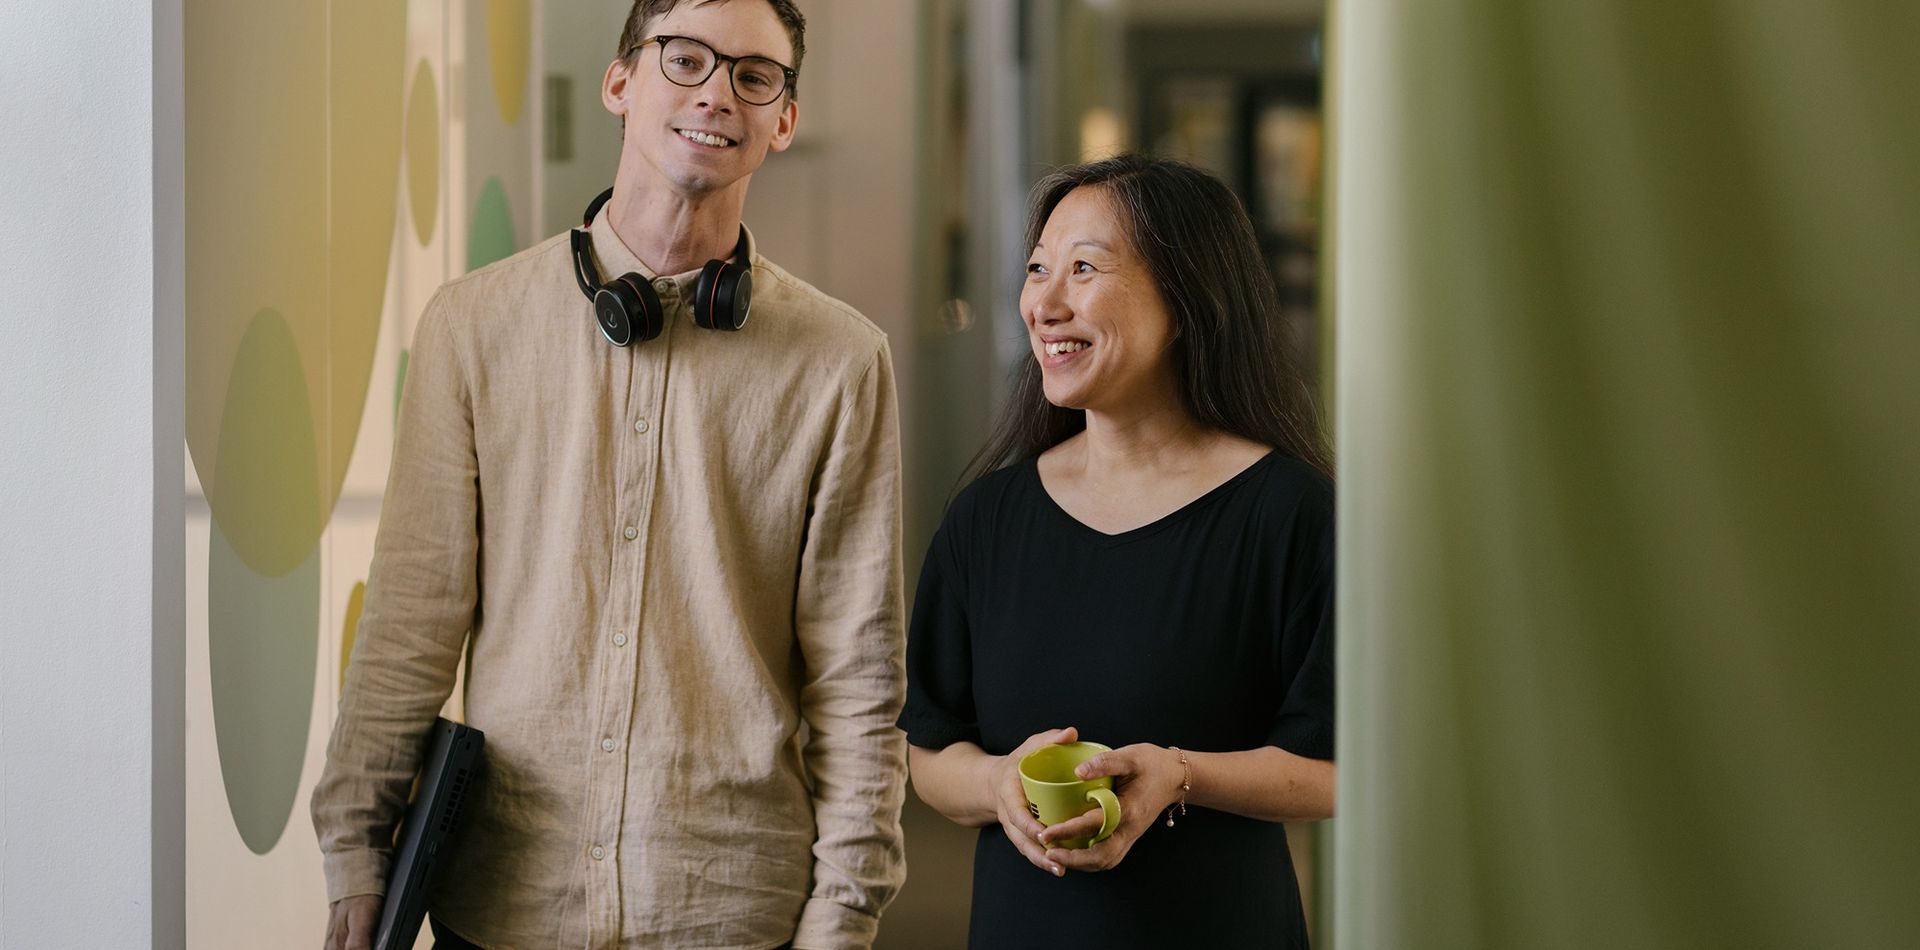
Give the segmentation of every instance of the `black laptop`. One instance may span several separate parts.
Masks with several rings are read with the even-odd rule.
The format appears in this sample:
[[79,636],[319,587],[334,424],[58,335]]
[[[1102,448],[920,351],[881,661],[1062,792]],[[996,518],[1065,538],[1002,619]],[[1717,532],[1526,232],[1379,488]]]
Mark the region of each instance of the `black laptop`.
[[481,731],[438,717],[432,729],[414,797],[397,832],[393,862],[379,923],[375,933],[374,950],[412,950],[426,912],[426,896],[440,851],[459,818],[462,804],[477,771],[484,737]]

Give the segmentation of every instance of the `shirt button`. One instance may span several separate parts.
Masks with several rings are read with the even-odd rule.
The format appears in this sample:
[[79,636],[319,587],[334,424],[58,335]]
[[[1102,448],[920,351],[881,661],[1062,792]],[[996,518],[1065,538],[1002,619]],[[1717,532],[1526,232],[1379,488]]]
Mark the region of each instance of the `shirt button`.
[[645,419],[634,421],[634,428],[636,432],[645,434],[649,429],[649,425]]
[[671,279],[661,278],[654,281],[654,286],[657,291],[661,293],[666,293],[676,288],[674,283]]
[[613,636],[612,641],[616,647],[624,647],[628,641],[628,636],[623,633],[618,633]]
[[595,861],[603,860],[606,854],[604,847],[596,845],[591,848],[590,855]]
[[624,537],[628,540],[633,540],[637,538],[638,532],[636,527],[632,526],[627,526],[624,531]]
[[610,738],[605,738],[599,743],[604,752],[613,752],[616,747],[615,741]]

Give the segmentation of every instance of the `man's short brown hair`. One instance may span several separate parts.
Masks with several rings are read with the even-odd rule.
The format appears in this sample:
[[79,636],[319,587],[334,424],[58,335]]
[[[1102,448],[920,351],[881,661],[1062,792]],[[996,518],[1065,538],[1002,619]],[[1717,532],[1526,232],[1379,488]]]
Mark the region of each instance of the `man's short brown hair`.
[[[682,3],[693,2],[701,3],[724,2],[729,0],[635,0],[625,23],[616,56],[625,60],[628,67],[633,68],[637,55],[634,46],[648,37],[645,30],[650,22],[669,13]],[[764,0],[771,6],[788,33],[793,50],[791,67],[796,75],[785,93],[790,98],[797,96],[797,79],[804,53],[805,19],[793,0]]]

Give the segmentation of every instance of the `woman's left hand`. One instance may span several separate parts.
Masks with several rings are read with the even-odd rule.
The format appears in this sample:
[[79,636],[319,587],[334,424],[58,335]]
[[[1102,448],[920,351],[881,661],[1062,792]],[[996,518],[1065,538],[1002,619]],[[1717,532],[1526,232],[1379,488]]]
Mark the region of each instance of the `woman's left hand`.
[[[1116,867],[1143,833],[1179,798],[1185,773],[1176,751],[1142,742],[1099,754],[1078,767],[1077,775],[1084,780],[1111,775],[1121,807],[1121,821],[1111,836],[1084,849],[1048,848],[1047,858],[1067,870],[1102,871]],[[1041,835],[1042,843],[1069,838],[1097,835],[1102,823],[1102,811],[1096,808],[1080,816],[1046,828]]]

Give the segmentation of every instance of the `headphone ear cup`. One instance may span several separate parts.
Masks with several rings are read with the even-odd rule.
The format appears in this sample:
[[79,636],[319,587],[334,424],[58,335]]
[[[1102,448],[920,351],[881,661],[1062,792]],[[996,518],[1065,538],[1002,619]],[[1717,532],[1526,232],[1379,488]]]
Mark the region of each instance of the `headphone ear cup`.
[[644,342],[656,338],[663,329],[662,306],[650,283],[636,274],[628,273],[602,286],[594,297],[595,316],[604,336],[613,344],[624,347],[637,340]]
[[744,326],[749,316],[751,297],[751,273],[749,269],[727,261],[715,260],[708,262],[702,270],[696,285],[694,310],[696,322],[704,328],[736,332]]
[[711,260],[702,269],[696,281],[692,310],[696,324],[705,329],[715,329],[714,318],[715,311],[713,306],[717,279],[727,266],[723,260]]

